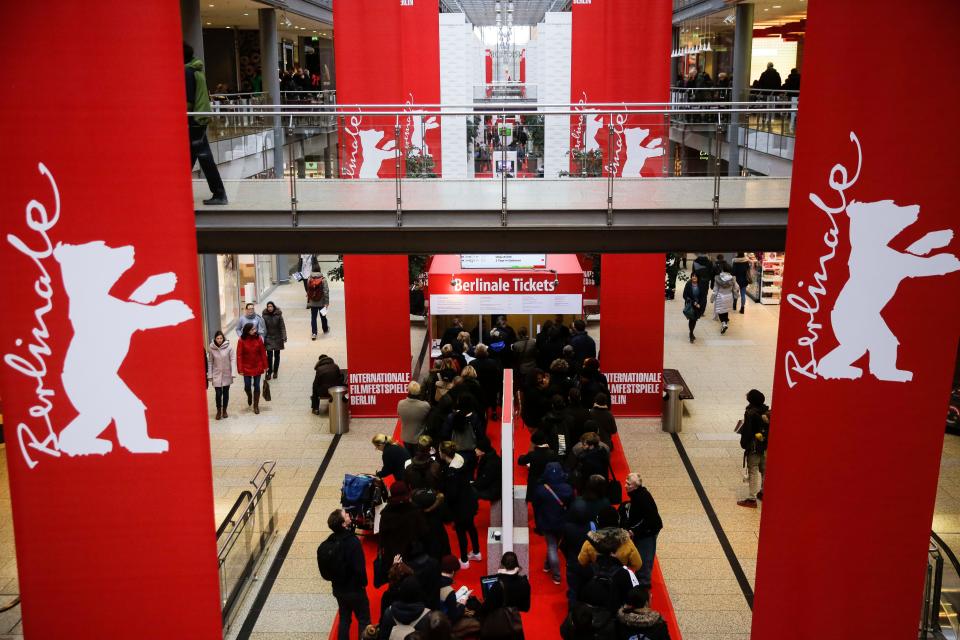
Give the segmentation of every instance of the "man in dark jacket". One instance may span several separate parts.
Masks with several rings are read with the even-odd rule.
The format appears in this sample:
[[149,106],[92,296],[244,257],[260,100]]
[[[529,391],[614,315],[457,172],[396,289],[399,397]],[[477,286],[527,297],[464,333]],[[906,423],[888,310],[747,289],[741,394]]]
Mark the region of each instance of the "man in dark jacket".
[[329,390],[331,387],[341,385],[343,381],[342,373],[340,369],[333,359],[324,354],[319,357],[315,369],[315,378],[313,384],[311,399],[311,404],[312,412],[316,415],[320,415],[319,404],[321,399],[330,399]]
[[370,609],[366,591],[367,581],[366,564],[361,543],[351,529],[351,517],[344,509],[337,509],[328,516],[328,526],[332,532],[332,536],[339,538],[343,569],[335,579],[331,581],[333,594],[337,601],[339,613],[338,640],[348,640],[352,620],[355,616],[361,633],[370,623]]
[[[198,160],[212,194],[212,198],[202,201],[206,205],[226,205],[228,202],[223,183],[209,145],[206,134],[207,124],[210,118],[203,116],[188,116],[188,125],[191,155],[191,173]],[[191,45],[183,42],[183,54],[185,66],[187,112],[210,112],[210,100],[205,76],[203,72],[203,62],[194,57],[194,52]]]
[[428,627],[427,616],[431,610],[424,603],[423,590],[416,577],[409,576],[400,583],[398,600],[392,603],[382,615],[379,627],[378,640],[389,640],[396,625],[406,625],[417,631],[426,631]]
[[674,253],[667,253],[665,262],[667,278],[667,283],[665,289],[665,295],[666,299],[673,300],[675,297],[676,282],[680,267],[680,258]]
[[770,409],[765,403],[765,395],[757,390],[752,388],[746,395],[748,405],[745,410],[743,421],[740,431],[740,442],[744,452],[745,464],[748,470],[749,494],[748,498],[738,501],[739,506],[757,508],[757,501],[763,499],[763,483],[770,422]]
[[452,325],[446,329],[444,331],[441,338],[440,347],[450,344],[456,349],[459,344],[457,337],[460,332],[464,331],[462,320],[458,317],[454,317],[452,320]]
[[565,412],[569,419],[570,436],[573,444],[577,442],[585,431],[585,424],[590,418],[589,410],[582,405],[581,392],[579,388],[571,388],[568,393],[568,397],[567,406]]
[[573,348],[578,361],[581,363],[588,358],[596,358],[597,354],[596,349],[596,344],[592,337],[587,333],[586,324],[582,319],[576,319],[573,324],[574,330],[570,339],[570,344]]
[[[575,466],[579,489],[583,488],[589,478],[594,475],[600,475],[607,479],[609,475],[610,457],[609,450],[603,446],[598,434],[594,432],[588,431],[581,436],[579,446],[575,452],[576,459]],[[587,420],[587,429],[597,426],[594,422]]]
[[539,482],[534,487],[532,495],[536,530],[544,536],[547,543],[547,552],[544,562],[544,572],[550,572],[554,584],[561,585],[560,566],[558,554],[558,545],[567,506],[573,498],[573,490],[561,465],[556,461],[547,464]]
[[500,457],[488,440],[482,448],[477,449],[477,462],[476,479],[473,486],[477,494],[478,498],[492,502],[498,502],[501,497],[502,462]]
[[796,68],[792,68],[788,76],[784,81],[782,88],[785,91],[799,91],[800,87],[800,74]]
[[613,447],[612,436],[618,432],[615,418],[610,410],[608,396],[603,393],[599,393],[595,396],[594,405],[590,410],[588,419],[593,421],[597,425],[599,438],[608,447],[611,452],[615,449]]
[[774,62],[768,62],[765,71],[759,76],[759,88],[762,89],[772,91],[776,91],[781,89],[781,77],[774,67]]
[[517,464],[523,466],[528,466],[528,473],[526,497],[526,501],[532,501],[533,489],[539,481],[550,462],[559,462],[559,458],[554,450],[550,448],[547,436],[541,429],[532,434],[531,441],[532,448],[529,452],[518,457]]
[[477,378],[483,394],[482,404],[492,409],[492,419],[496,421],[499,417],[500,400],[503,384],[503,372],[500,362],[495,358],[490,356],[488,346],[481,344],[475,348],[476,359],[471,363],[477,374]]
[[651,583],[651,573],[655,556],[657,537],[663,525],[655,500],[647,489],[643,486],[639,473],[629,473],[625,480],[625,486],[629,500],[619,507],[620,526],[629,533],[642,559],[642,566],[636,573],[641,586],[649,587]]
[[650,594],[648,589],[641,586],[633,588],[628,592],[625,603],[619,610],[617,614],[617,638],[644,638],[648,640],[670,640],[668,626],[659,612],[649,608]]
[[428,527],[425,517],[418,507],[412,504],[410,490],[403,481],[397,481],[392,486],[388,503],[381,513],[379,539],[383,559],[387,564],[392,563],[396,555],[404,556],[409,552],[414,541],[420,540],[428,531]]
[[691,268],[691,275],[697,275],[700,282],[709,287],[712,287],[714,276],[713,265],[709,258],[704,253],[698,253]]
[[576,601],[577,592],[585,574],[585,569],[579,564],[578,557],[584,543],[587,539],[587,535],[591,530],[591,523],[590,510],[585,500],[581,497],[577,497],[571,503],[567,510],[564,523],[562,527],[560,549],[564,556],[566,568],[567,596],[569,606],[572,607]]

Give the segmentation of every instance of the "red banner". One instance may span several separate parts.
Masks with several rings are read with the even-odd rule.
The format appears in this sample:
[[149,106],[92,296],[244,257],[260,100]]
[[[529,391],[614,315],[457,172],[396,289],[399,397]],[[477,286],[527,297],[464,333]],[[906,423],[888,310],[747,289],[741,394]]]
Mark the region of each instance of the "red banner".
[[[180,22],[176,3],[83,3],[56,1],[18,5],[9,17],[18,24],[0,44],[5,59],[14,60],[43,41],[45,57],[70,61],[70,90],[58,83],[40,82],[30,65],[9,65],[0,110],[7,127],[2,161],[4,238],[0,252],[0,282],[9,301],[0,346],[6,447],[24,631],[29,638],[163,638],[168,637],[221,638],[210,447],[204,386],[195,225],[190,182]],[[133,50],[151,79],[117,88],[117,56]],[[74,37],[82,24],[83,54],[78,56]],[[130,140],[135,140],[136,160],[124,157]]]
[[[336,27],[335,50],[337,81],[337,103],[344,107],[359,104],[436,104],[440,103],[439,11],[438,0],[335,0],[334,7]],[[340,173],[343,178],[383,178],[396,176],[398,161],[401,175],[407,175],[412,166],[417,177],[441,176],[441,137],[439,116],[410,116],[398,118],[391,116],[347,116],[340,129]],[[426,155],[432,159],[434,165],[431,171]]]
[[[577,103],[667,102],[669,98],[672,6],[670,0],[580,0],[572,5],[571,103]],[[594,108],[582,108],[583,115],[571,117],[571,173],[595,175],[601,165],[603,176],[611,169],[617,177],[662,176],[667,132],[662,117],[619,116],[599,113]]]
[[406,396],[407,386],[411,379],[411,365],[410,310],[407,255],[344,255],[345,303],[350,402],[352,415],[359,417],[395,417],[397,402]]
[[[917,61],[949,59],[951,42],[930,37],[932,25],[951,23],[960,17],[960,7],[951,0],[907,3],[879,0],[866,11],[854,3],[811,0],[804,48],[803,95],[793,178],[775,378],[767,484],[761,525],[752,638],[783,640],[820,637],[916,638],[944,430],[944,419],[960,328],[960,247],[953,164],[947,161],[921,162],[930,152],[930,139],[917,133],[916,119],[903,115],[919,108],[918,98],[943,81],[940,69]],[[838,61],[855,57],[873,42],[893,43],[884,65],[864,66],[857,78],[862,86],[885,85],[883,95],[870,100],[867,113],[863,93],[850,90],[850,74]],[[856,611],[876,611],[880,605],[883,615],[856,615]],[[956,87],[948,86],[946,96],[956,96]],[[809,594],[799,606],[797,594]]]
[[[603,254],[602,261],[600,358],[601,367],[608,380],[611,398],[611,409],[616,416],[659,416],[662,412],[662,386],[664,315],[659,311],[664,292],[665,262],[662,254]],[[656,305],[657,312],[646,310],[643,304]]]

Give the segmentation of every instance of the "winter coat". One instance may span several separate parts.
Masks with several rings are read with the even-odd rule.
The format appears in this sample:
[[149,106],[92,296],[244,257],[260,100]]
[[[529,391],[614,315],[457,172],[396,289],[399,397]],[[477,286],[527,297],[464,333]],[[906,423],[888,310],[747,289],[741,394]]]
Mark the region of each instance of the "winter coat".
[[499,361],[496,358],[488,356],[477,357],[471,364],[477,372],[477,379],[482,390],[483,398],[482,397],[483,406],[497,408],[497,403],[503,384],[503,372]]
[[537,362],[537,345],[534,339],[528,338],[523,340],[519,340],[511,346],[511,350],[514,356],[514,367],[515,381],[521,381],[531,372],[536,368]]
[[771,67],[762,72],[759,78],[759,88],[767,90],[777,90],[781,89],[781,75],[775,70],[777,69]]
[[570,504],[565,515],[565,519],[561,531],[561,540],[560,549],[566,559],[568,566],[573,567],[578,564],[578,556],[587,539],[587,535],[591,530],[591,519],[590,510],[585,500],[581,497],[577,497]]
[[382,458],[383,468],[375,474],[380,478],[384,478],[392,475],[395,481],[402,481],[406,462],[410,459],[410,455],[406,448],[400,444],[386,443],[382,452]]
[[602,392],[609,397],[609,385],[606,376],[601,372],[594,370],[585,370],[581,372],[581,399],[583,406],[589,409],[593,407],[596,395]]
[[734,298],[739,296],[739,288],[732,274],[723,272],[717,275],[714,281],[714,301],[715,311],[717,314],[728,313],[732,310]]
[[502,476],[501,459],[494,449],[490,449],[480,457],[477,466],[476,479],[473,486],[477,493],[479,498],[493,502],[499,501],[501,496]]
[[378,640],[390,640],[391,632],[398,623],[412,625],[416,631],[425,631],[429,628],[428,609],[423,602],[409,603],[396,600],[383,614],[379,625]]
[[598,427],[598,434],[602,442],[612,449],[612,435],[616,434],[618,430],[615,418],[610,410],[594,407],[589,412],[589,419],[597,423]]
[[559,462],[559,458],[556,452],[548,446],[538,446],[531,449],[528,453],[518,456],[517,465],[529,465],[527,480],[526,500],[531,501],[533,497],[533,489],[539,482],[548,464],[552,463]]
[[602,446],[590,448],[582,448],[574,453],[576,457],[575,468],[579,478],[578,483],[586,483],[590,476],[595,475],[600,475],[605,478],[609,478],[610,456],[609,449]]
[[[310,307],[320,307],[318,308],[328,307],[330,299],[329,294],[329,286],[327,281],[320,272],[313,272],[308,279],[308,287],[307,306]],[[317,300],[312,300],[309,296],[309,281],[315,278],[319,278],[321,281],[320,285],[322,289],[321,299]]]
[[[769,429],[769,407],[765,404],[759,405],[748,405],[744,414],[743,425],[740,431],[740,444],[746,453],[763,454],[766,450],[768,445]],[[757,434],[764,436],[758,439]]]
[[628,494],[629,500],[620,505],[619,510],[621,527],[629,532],[635,540],[652,536],[658,534],[663,527],[663,523],[658,511],[656,503],[649,491],[645,487],[641,486]]
[[[458,411],[448,414],[445,420],[442,431],[444,440],[449,440],[455,443],[457,451],[472,451],[477,448],[477,438],[475,429],[473,427],[473,421],[468,419],[465,413]],[[474,413],[470,416],[478,415]]]
[[708,282],[704,280],[699,280],[698,285],[698,295],[694,298],[693,287],[693,283],[688,280],[684,287],[682,296],[685,302],[695,303],[699,304],[699,308],[694,307],[698,318],[702,316],[706,310],[709,286]]
[[404,555],[408,554],[414,542],[420,542],[428,531],[428,525],[425,517],[421,510],[409,501],[391,502],[381,511],[379,541],[384,561],[391,564],[396,554]]
[[647,608],[634,608],[624,604],[617,613],[617,640],[630,640],[634,638],[645,638],[649,640],[670,640],[668,626],[658,611]]
[[407,463],[403,473],[403,479],[412,491],[419,489],[427,489],[436,491],[440,489],[442,474],[441,465],[431,457],[422,457],[418,454]]
[[282,314],[282,311],[278,308],[272,313],[266,310],[263,313],[262,319],[265,325],[265,333],[264,342],[266,350],[282,350],[287,339],[285,324]]
[[[585,431],[585,425],[586,421],[591,419],[589,411],[587,408],[577,405],[572,405],[567,407],[564,411],[569,421],[570,437],[573,443],[578,442],[580,438]],[[568,442],[568,448],[572,448]]]
[[699,282],[708,288],[714,276],[713,266],[709,258],[705,256],[698,256],[694,261],[691,268],[691,275],[697,275]]
[[207,378],[214,387],[222,387],[232,385],[233,377],[235,370],[235,352],[229,341],[225,340],[222,345],[217,346],[215,342],[211,342],[208,348],[207,369]]
[[747,286],[749,282],[750,260],[745,257],[738,257],[733,259],[732,268],[732,272],[736,281],[740,288],[743,288]]
[[[557,534],[562,530],[567,505],[573,500],[573,489],[567,481],[567,476],[558,462],[553,462],[548,464],[542,476],[542,482],[536,484],[533,491],[531,500],[533,505],[536,527],[539,532]],[[553,494],[548,490],[547,485],[552,490]]]
[[238,320],[236,328],[236,333],[238,337],[242,337],[244,327],[248,324],[255,324],[257,327],[257,333],[260,338],[265,337],[266,329],[263,318],[259,314],[254,314],[254,316],[250,317],[246,315],[242,315]]
[[342,374],[340,369],[333,359],[326,355],[321,355],[315,367],[315,378],[313,384],[313,396],[319,398],[329,398],[329,387],[338,386],[342,384]]
[[570,340],[570,345],[573,347],[576,358],[581,363],[588,358],[596,358],[597,354],[596,349],[596,344],[593,338],[585,332],[574,332]]
[[559,454],[560,450],[559,446],[561,434],[564,438],[565,444],[565,455],[571,451],[573,440],[571,435],[572,429],[572,421],[565,411],[561,410],[557,411],[551,410],[545,415],[541,421],[541,428],[547,436],[549,446]]
[[399,401],[397,408],[398,416],[401,422],[401,440],[406,443],[416,443],[420,435],[422,435],[425,427],[426,418],[430,410],[430,405],[425,401],[411,396]]
[[350,531],[344,530],[331,534],[332,535],[341,538],[341,563],[347,570],[342,572],[332,583],[332,587],[334,594],[363,592],[367,584],[366,562],[361,542],[355,534]]
[[239,339],[236,351],[237,369],[238,374],[245,376],[258,376],[263,374],[267,368],[267,356],[263,341],[258,337],[245,336]]
[[477,497],[464,466],[464,458],[459,454],[455,454],[454,459],[443,467],[442,491],[445,495],[450,514],[454,522],[471,522],[479,509]]
[[530,610],[531,588],[527,577],[518,573],[505,573],[501,571],[497,573],[498,581],[492,585],[482,605],[480,614],[482,618],[493,610],[506,606],[515,607],[522,612],[526,612]]
[[[629,571],[617,558],[605,555],[600,557],[584,573],[583,580],[577,592],[577,601],[604,610],[608,610],[612,616],[622,607],[630,590],[633,586],[633,579]],[[601,583],[590,578],[601,575],[611,578],[612,592]]]
[[608,527],[589,532],[578,556],[579,563],[584,566],[594,563],[599,555],[613,553],[620,562],[628,567],[633,571],[639,570],[642,565],[642,559],[636,547],[627,532],[619,527]]

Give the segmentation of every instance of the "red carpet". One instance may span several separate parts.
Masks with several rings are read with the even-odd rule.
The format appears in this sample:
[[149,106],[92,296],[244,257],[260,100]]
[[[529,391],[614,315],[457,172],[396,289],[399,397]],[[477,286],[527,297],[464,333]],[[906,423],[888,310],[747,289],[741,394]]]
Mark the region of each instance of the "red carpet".
[[[523,615],[525,632],[530,638],[549,637],[559,637],[559,628],[567,613],[566,584],[554,585],[549,574],[542,571],[543,563],[546,556],[546,539],[533,533],[532,526],[534,521],[532,507],[528,507],[529,520],[531,524],[529,553],[530,557],[529,577],[533,595],[530,612]],[[660,612],[667,623],[672,640],[682,640],[672,603],[657,560],[655,560],[651,578],[651,607]],[[517,416],[514,429],[514,446],[517,457],[530,449],[530,436],[521,419]],[[614,434],[615,451],[611,460],[614,472],[622,484],[629,471],[618,436]],[[527,467],[516,465],[514,460],[514,484],[521,485],[527,482]],[[562,575],[565,575],[565,560],[560,554]]]
[[[566,584],[554,585],[549,574],[542,571],[543,562],[546,556],[546,545],[544,537],[534,534],[531,528],[529,549],[530,567],[524,567],[532,587],[531,611],[522,615],[525,633],[528,638],[559,638],[559,628],[567,613]],[[481,500],[476,520],[484,561],[471,564],[470,569],[457,572],[455,586],[465,585],[480,594],[480,578],[486,574],[487,558],[486,538],[490,520],[489,502]],[[674,611],[658,562],[655,561],[652,575],[651,606],[661,613],[668,625],[672,640],[682,640]],[[372,586],[373,563],[378,547],[376,537],[368,536],[362,539],[367,562],[368,585],[367,592],[371,608],[371,619],[375,622],[380,618],[380,599],[387,586],[377,589]],[[514,485],[524,485],[527,481],[527,468],[516,465],[516,457],[530,449],[529,432],[517,416],[514,428]],[[616,449],[611,462],[618,479],[622,482],[629,470],[618,436],[614,436]],[[489,421],[488,436],[496,449],[500,452],[501,425],[500,421]],[[453,555],[460,552],[452,525],[446,525]],[[336,617],[330,633],[330,640],[335,640],[338,621]],[[529,522],[533,523],[532,508],[528,508]],[[399,420],[393,438],[399,438]],[[356,625],[354,621],[351,637],[354,637]],[[565,562],[561,553],[561,563]]]

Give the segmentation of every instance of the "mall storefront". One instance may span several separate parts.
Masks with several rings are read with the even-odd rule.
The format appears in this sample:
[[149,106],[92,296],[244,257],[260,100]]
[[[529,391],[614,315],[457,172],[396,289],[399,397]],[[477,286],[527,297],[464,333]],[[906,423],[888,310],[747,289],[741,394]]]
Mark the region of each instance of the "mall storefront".
[[235,326],[245,304],[252,302],[257,305],[257,312],[261,312],[260,305],[279,283],[287,281],[287,256],[251,254],[208,254],[200,257],[200,266],[205,334],[206,342],[218,328],[226,333]]

